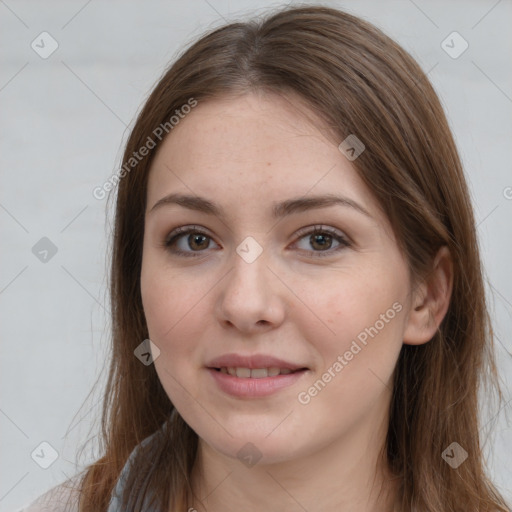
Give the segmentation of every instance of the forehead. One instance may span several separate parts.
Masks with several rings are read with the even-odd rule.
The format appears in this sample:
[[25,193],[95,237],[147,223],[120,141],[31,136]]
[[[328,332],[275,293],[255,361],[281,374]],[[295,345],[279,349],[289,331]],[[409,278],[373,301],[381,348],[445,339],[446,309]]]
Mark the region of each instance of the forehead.
[[163,195],[175,191],[223,199],[248,205],[253,201],[263,204],[292,197],[323,193],[340,193],[355,198],[369,210],[378,208],[370,192],[351,164],[339,150],[337,142],[308,107],[298,99],[271,94],[251,93],[242,96],[217,99],[201,102],[176,125],[160,146],[151,167],[148,186],[148,209]]

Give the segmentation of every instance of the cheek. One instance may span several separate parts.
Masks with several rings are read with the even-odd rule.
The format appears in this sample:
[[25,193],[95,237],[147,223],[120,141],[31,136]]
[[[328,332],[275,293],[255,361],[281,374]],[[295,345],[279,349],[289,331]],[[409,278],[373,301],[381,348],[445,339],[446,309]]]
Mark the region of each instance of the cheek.
[[351,378],[339,385],[360,386],[371,369],[385,381],[390,377],[402,345],[405,313],[404,302],[407,284],[399,279],[399,273],[394,273],[388,268],[388,273],[396,278],[383,280],[381,272],[362,274],[345,275],[337,281],[333,280],[327,292],[323,294],[310,290],[309,296],[315,312],[322,321],[321,329],[318,322],[304,322],[301,329],[304,337],[314,344],[320,358],[317,373],[327,371],[342,357],[343,370],[335,374],[351,374]]
[[315,346],[319,359],[310,380],[301,387],[301,395],[296,398],[310,418],[318,418],[325,432],[337,432],[342,424],[348,425],[364,415],[378,404],[384,403],[383,398],[392,388],[392,375],[401,349],[404,320],[403,290],[391,280],[384,282],[381,277],[378,286],[376,279],[366,279],[359,275],[342,279],[331,285],[337,289],[323,295],[317,294],[314,302],[315,310],[329,328],[323,327],[318,331],[318,322],[302,324],[303,337]]
[[[190,397],[197,396],[198,390],[195,386],[197,368],[194,364],[196,360],[194,356],[204,332],[204,327],[198,319],[207,317],[203,308],[206,301],[201,301],[201,289],[204,296],[205,287],[194,287],[192,282],[184,280],[182,271],[181,277],[171,270],[159,270],[143,271],[141,277],[141,290],[143,306],[150,339],[160,350],[159,357],[153,362],[160,381],[171,402],[184,414],[194,409]],[[148,268],[156,269],[156,265]]]
[[167,340],[172,339],[175,331],[181,327],[182,321],[190,311],[194,303],[194,298],[190,291],[193,287],[186,287],[177,273],[165,268],[160,261],[155,261],[155,258],[148,257],[143,262],[141,276],[141,294],[143,307],[150,338],[161,350],[167,350]]
[[155,361],[156,367],[164,365],[173,374],[180,375],[193,370],[193,366],[197,361],[197,353],[204,342],[208,319],[212,318],[212,306],[209,293],[215,285],[216,281],[212,275],[205,272],[195,275],[188,269],[180,269],[172,268],[163,261],[152,261],[148,258],[143,264],[141,276],[141,291],[143,307],[150,338],[160,349],[162,355]]

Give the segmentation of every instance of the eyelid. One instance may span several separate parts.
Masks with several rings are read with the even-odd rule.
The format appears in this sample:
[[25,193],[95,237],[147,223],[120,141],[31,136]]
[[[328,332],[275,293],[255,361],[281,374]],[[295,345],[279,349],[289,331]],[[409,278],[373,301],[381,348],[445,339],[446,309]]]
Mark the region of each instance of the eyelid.
[[208,234],[207,230],[206,230],[200,226],[196,225],[187,225],[185,226],[180,226],[172,230],[165,238],[165,243],[171,242],[171,240],[179,235],[191,233],[191,232],[198,233],[205,235],[213,239],[213,237]]
[[353,243],[351,239],[345,232],[333,227],[331,227],[325,224],[314,224],[301,228],[295,232],[294,237],[301,237],[308,234],[313,234],[316,232],[326,233],[343,238],[346,242],[351,244]]

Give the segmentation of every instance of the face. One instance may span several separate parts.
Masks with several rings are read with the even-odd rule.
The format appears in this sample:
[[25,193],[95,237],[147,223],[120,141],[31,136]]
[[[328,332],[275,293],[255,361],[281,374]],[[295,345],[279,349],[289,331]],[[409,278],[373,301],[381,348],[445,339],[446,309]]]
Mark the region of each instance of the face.
[[[255,456],[268,463],[295,459],[312,454],[384,423],[391,392],[391,378],[402,344],[410,303],[410,283],[407,263],[399,250],[387,219],[347,158],[317,124],[307,121],[291,98],[252,93],[239,97],[199,103],[172,131],[157,152],[149,174],[141,280],[142,300],[151,339],[161,352],[154,362],[161,383],[178,411],[209,449],[225,457]],[[176,200],[177,195],[200,197],[201,201]],[[337,197],[339,201],[316,200],[321,196]]]

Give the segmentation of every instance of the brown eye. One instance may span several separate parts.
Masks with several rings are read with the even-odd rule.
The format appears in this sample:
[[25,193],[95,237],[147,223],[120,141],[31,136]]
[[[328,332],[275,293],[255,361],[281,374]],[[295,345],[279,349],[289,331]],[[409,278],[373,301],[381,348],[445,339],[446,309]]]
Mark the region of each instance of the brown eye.
[[[340,250],[350,246],[350,244],[346,238],[339,232],[333,229],[320,226],[315,226],[314,229],[302,234],[299,240],[305,240],[307,247],[299,249],[303,251],[311,252],[313,257],[320,257],[332,255]],[[332,247],[335,241],[338,245],[333,248]]]
[[[331,256],[341,250],[350,246],[350,243],[341,233],[334,229],[315,225],[314,229],[302,230],[299,241],[304,240],[306,247],[298,247],[301,252],[307,252],[313,257],[318,257]],[[166,249],[171,253],[180,256],[191,257],[202,256],[210,247],[210,242],[214,241],[208,234],[198,227],[194,226],[176,228],[168,237],[163,244]]]
[[198,250],[203,250],[207,248],[208,248],[209,243],[205,244],[205,240],[208,241],[208,237],[202,234],[190,234],[187,238],[187,242],[191,248],[194,248]]
[[201,256],[201,253],[208,249],[212,238],[201,230],[193,226],[191,227],[182,227],[178,228],[171,233],[164,243],[166,249],[175,254],[187,256]]

